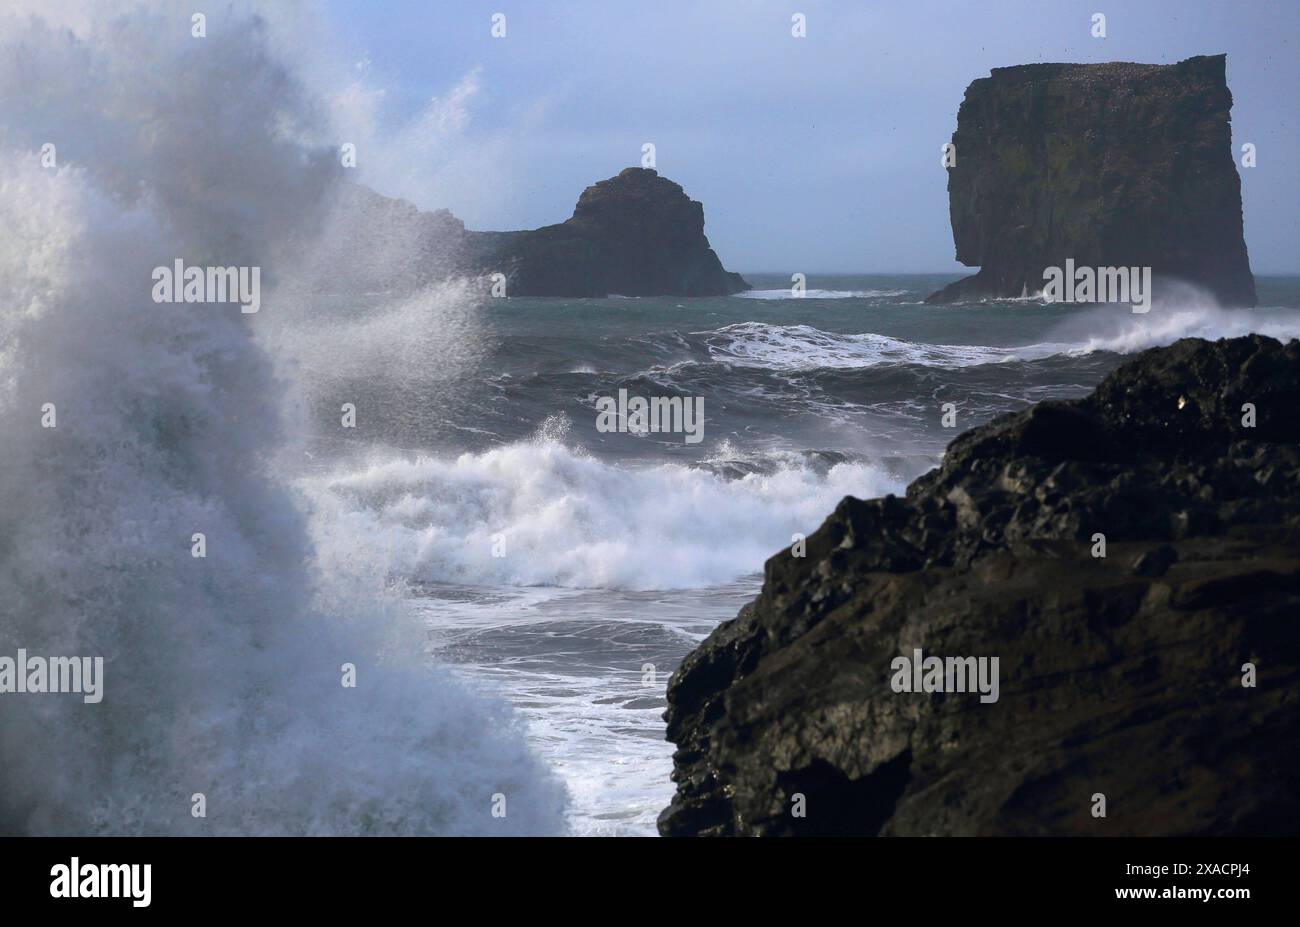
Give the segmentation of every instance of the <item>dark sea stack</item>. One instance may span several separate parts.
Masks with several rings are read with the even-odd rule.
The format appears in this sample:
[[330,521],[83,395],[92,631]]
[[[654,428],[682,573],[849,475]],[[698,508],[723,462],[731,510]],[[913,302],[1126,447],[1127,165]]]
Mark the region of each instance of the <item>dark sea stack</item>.
[[649,169],[629,168],[584,190],[570,220],[535,230],[500,232],[470,231],[446,209],[424,213],[406,200],[387,198],[359,184],[346,184],[339,191],[339,206],[320,235],[312,275],[328,287],[345,278],[364,289],[410,289],[452,277],[505,275],[507,296],[602,297],[609,295],[691,297],[729,295],[750,288],[740,275],[726,271],[704,235],[703,206],[686,195],[682,187]]
[[611,294],[634,296],[725,296],[750,288],[738,274],[727,272],[705,238],[703,204],[690,199],[681,186],[646,168],[627,168],[616,176],[588,187],[581,195],[571,218],[560,224],[524,232],[469,232],[468,237],[473,265],[484,272],[502,272],[507,275],[509,296],[538,296],[602,297]]
[[1226,55],[1193,57],[1173,65],[1107,64],[1038,64],[992,69],[991,76],[970,83],[957,116],[955,165],[949,169],[950,214],[958,262],[981,269],[928,298],[932,302],[1019,296],[1043,289],[1043,269],[1073,259],[1077,267],[1151,267],[1157,279],[1172,277],[1206,286],[1223,305],[1254,306],[1255,288],[1244,241],[1240,185],[1231,145],[1230,111],[1232,98],[1225,79]]
[[[977,427],[952,442],[941,467],[913,482],[904,498],[845,499],[807,542],[806,557],[783,551],[766,562],[763,591],[737,618],[718,627],[682,664],[668,685],[668,736],[675,744],[676,796],[658,821],[664,835],[1196,835],[1288,833],[1300,815],[1300,345],[1255,335],[1213,343],[1193,338],[1147,352],[1114,371],[1087,399],[1045,402]],[[976,693],[895,693],[890,663],[917,648],[927,655],[999,657],[999,699],[986,705]],[[1243,664],[1257,667],[1257,686],[1243,687]],[[1096,794],[1105,795],[1106,817],[1093,817]],[[795,793],[802,794],[806,817],[792,816]],[[1105,534],[1105,557],[1094,556],[1097,534]]]

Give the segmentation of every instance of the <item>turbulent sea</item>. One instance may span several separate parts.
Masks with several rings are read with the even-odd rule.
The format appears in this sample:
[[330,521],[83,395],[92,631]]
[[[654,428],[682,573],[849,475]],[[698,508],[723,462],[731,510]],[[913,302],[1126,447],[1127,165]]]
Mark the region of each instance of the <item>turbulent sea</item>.
[[[721,299],[489,299],[469,280],[398,292],[369,292],[375,282],[422,274],[427,242],[348,212],[337,140],[376,137],[364,109],[329,103],[383,96],[301,37],[300,21],[234,6],[202,42],[191,41],[189,13],[171,4],[134,3],[113,17],[83,17],[46,3],[38,16],[0,16],[0,181],[0,607],[0,654],[103,657],[102,702],[89,706],[73,693],[12,693],[0,698],[0,834],[359,835],[650,834],[673,789],[662,715],[667,677],[693,646],[756,593],[765,558],[817,527],[842,496],[893,493],[937,462],[956,433],[1042,398],[1081,396],[1129,354],[1185,336],[1300,335],[1300,278],[1259,278],[1260,310],[1226,311],[1192,288],[1158,290],[1152,311],[1042,304],[1032,299],[938,307],[921,302],[951,276],[813,276],[806,296],[791,299],[788,276],[748,275],[754,291]],[[703,400],[703,440],[598,431],[597,401],[618,394]],[[192,304],[160,302],[152,293],[157,269],[185,264],[261,269],[260,311],[247,314],[215,294]]]
[[[1300,335],[1300,277],[1261,277],[1258,310],[1222,310],[1193,288],[1162,293],[1146,316],[1118,306],[1046,305],[1034,299],[935,306],[922,301],[953,276],[823,276],[795,299],[784,276],[746,275],[755,290],[728,298],[475,299],[451,286],[414,296],[314,297],[258,322],[262,339],[300,391],[302,433],[280,462],[311,502],[311,535],[322,569],[368,577],[395,593],[425,628],[425,659],[450,666],[470,686],[509,702],[524,720],[528,742],[569,790],[567,825],[576,834],[649,834],[672,793],[671,754],[662,719],[666,679],[690,648],[758,592],[763,561],[800,533],[811,533],[846,493],[866,498],[897,491],[938,462],[948,441],[967,428],[1043,399],[1079,397],[1132,353],[1186,336]],[[703,441],[692,444],[680,434],[601,433],[595,400],[622,390],[633,396],[703,397]],[[341,427],[344,402],[356,407],[355,427]],[[956,427],[943,427],[944,404],[955,405]]]

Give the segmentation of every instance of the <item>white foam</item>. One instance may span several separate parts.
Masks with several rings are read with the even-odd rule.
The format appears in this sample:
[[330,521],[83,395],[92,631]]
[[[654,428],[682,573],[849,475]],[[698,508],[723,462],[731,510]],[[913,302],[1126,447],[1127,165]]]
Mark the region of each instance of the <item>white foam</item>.
[[1062,319],[1044,342],[1011,347],[913,342],[881,334],[828,332],[808,325],[776,325],[748,321],[704,333],[712,358],[735,365],[776,370],[807,370],[823,368],[863,368],[886,364],[910,364],[947,369],[985,364],[1040,359],[1061,355],[1080,356],[1099,351],[1128,354],[1167,344],[1188,336],[1213,340],[1257,333],[1285,340],[1300,336],[1300,310],[1278,308],[1222,309],[1208,292],[1191,284],[1165,280],[1149,313],[1134,313],[1129,306],[1103,305],[1076,309]]
[[[878,468],[856,463],[837,464],[825,477],[798,465],[730,481],[707,470],[672,464],[635,468],[608,464],[566,446],[552,436],[455,458],[380,459],[365,467],[308,479],[303,486],[316,503],[315,542],[327,562],[350,563],[373,556],[384,571],[429,581],[630,589],[665,589],[718,585],[755,572],[773,552],[790,543],[793,532],[812,532],[845,494],[872,497],[900,489],[902,482]],[[497,537],[504,543],[504,556],[492,556]]]
[[755,322],[744,322],[719,329],[706,339],[712,357],[735,365],[780,370],[801,370],[823,368],[856,368],[887,364],[915,364],[945,368],[969,366],[1042,356],[1069,349],[1070,345],[1039,345],[1011,348],[987,346],[915,343],[875,333],[848,334],[827,332],[808,325],[773,325]]
[[829,299],[876,298],[904,295],[909,291],[903,290],[886,290],[874,289],[852,290],[807,289],[801,296],[796,296],[789,287],[781,289],[755,290],[743,291],[732,295],[740,298],[766,300]]
[[1206,290],[1191,284],[1165,280],[1158,289],[1149,313],[1133,313],[1129,307],[1101,306],[1074,314],[1051,333],[1072,343],[1070,353],[1079,354],[1104,351],[1126,354],[1137,353],[1152,347],[1167,345],[1181,338],[1194,337],[1215,340],[1257,333],[1284,340],[1300,337],[1300,311],[1281,308],[1222,308]]
[[[315,561],[298,496],[267,467],[284,434],[278,406],[282,388],[237,306],[152,304],[151,269],[172,259],[281,266],[290,232],[309,225],[333,171],[334,150],[304,144],[308,106],[257,21],[226,6],[201,45],[189,37],[189,13],[138,8],[70,34],[33,18],[3,19],[0,59],[24,65],[0,67],[0,228],[0,434],[0,651],[104,656],[103,701],[95,706],[53,695],[0,696],[0,832],[47,834],[306,834],[543,833],[563,830],[564,790],[528,749],[513,715],[421,661],[423,628],[366,582],[370,575]],[[49,138],[59,139],[61,168],[43,168],[34,152]],[[44,403],[56,404],[57,428],[39,427]],[[508,817],[491,816],[493,793],[507,795]],[[191,557],[193,533],[206,534],[207,558]],[[357,688],[341,686],[343,663],[357,666]],[[207,817],[192,817],[193,795],[205,795]],[[267,273],[261,313],[275,312]]]

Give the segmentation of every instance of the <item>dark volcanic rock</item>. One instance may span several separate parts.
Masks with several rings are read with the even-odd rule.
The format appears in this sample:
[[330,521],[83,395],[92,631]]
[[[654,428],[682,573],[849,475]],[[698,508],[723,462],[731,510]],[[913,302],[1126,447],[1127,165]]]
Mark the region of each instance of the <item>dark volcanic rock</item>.
[[632,296],[725,296],[750,288],[738,274],[726,272],[705,236],[703,206],[686,195],[681,186],[648,169],[629,168],[584,190],[570,220],[531,231],[494,232],[470,231],[448,211],[422,212],[405,201],[387,198],[359,185],[344,186],[333,223],[322,233],[314,275],[336,289],[342,279],[359,288],[408,288],[454,276],[507,275],[507,296],[603,297],[611,293]]
[[604,296],[611,293],[632,296],[674,295],[679,296],[729,295],[749,288],[738,274],[726,272],[705,236],[703,206],[687,196],[682,187],[649,169],[627,168],[618,175],[587,188],[579,199],[572,217],[563,223],[528,232],[468,233],[473,265],[485,273],[506,272],[509,295],[554,296]]
[[1230,125],[1231,94],[1226,84],[1224,55],[1194,57],[1173,65],[1108,64],[1038,64],[996,69],[970,85],[958,113],[955,166],[949,169],[950,212],[957,260],[980,271],[931,296],[929,301],[1018,296],[1043,289],[1043,269],[1073,259],[1077,266],[1151,267],[1158,278],[1177,278],[1207,286],[1224,305],[1255,305],[1255,289],[1243,236],[1240,183],[1233,158]]
[[[658,822],[664,835],[868,834],[899,835],[1292,833],[1300,811],[1300,343],[1252,336],[1212,343],[1192,338],[1150,351],[1115,371],[1087,399],[1043,403],[976,428],[951,443],[942,466],[912,483],[905,498],[845,499],[808,542],[805,558],[785,550],[767,561],[762,594],[688,656],[668,685],[668,738],[675,742],[676,795]],[[890,662],[916,648],[936,657],[999,657],[1000,699],[987,705],[974,693],[894,693]],[[1242,666],[1258,666],[1258,687],[1242,687]],[[803,793],[807,817],[791,816],[794,794]],[[1096,792],[1106,796],[1106,817],[1091,815]],[[1105,534],[1105,557],[1093,556],[1096,534]],[[1254,404],[1255,428],[1243,421],[1245,403]]]

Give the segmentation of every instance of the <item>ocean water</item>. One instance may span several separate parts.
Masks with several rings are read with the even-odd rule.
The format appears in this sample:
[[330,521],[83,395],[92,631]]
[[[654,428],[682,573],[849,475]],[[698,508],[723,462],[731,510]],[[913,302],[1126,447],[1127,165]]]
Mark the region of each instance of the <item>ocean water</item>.
[[[112,15],[64,25],[35,15],[0,18],[0,245],[0,654],[103,658],[102,702],[87,705],[77,693],[25,693],[0,696],[0,834],[73,835],[134,834],[547,834],[568,827],[566,785],[538,754],[506,700],[479,691],[424,655],[428,629],[404,599],[367,584],[364,566],[325,568],[313,547],[321,516],[309,512],[293,480],[302,476],[292,442],[304,429],[281,358],[268,354],[250,317],[231,304],[169,305],[151,299],[153,271],[177,259],[266,268],[261,318],[276,319],[271,281],[304,266],[300,235],[327,209],[338,171],[315,105],[291,77],[258,12],[223,11],[222,27],[196,45],[175,4],[133,5]],[[47,139],[58,139],[59,163],[43,164],[39,152]],[[360,364],[377,360],[360,347],[350,355]]]
[[[1261,309],[1226,312],[1191,287],[1161,293],[1150,315],[1022,300],[935,308],[920,301],[951,277],[813,275],[810,296],[790,300],[785,276],[748,275],[755,291],[721,299],[482,300],[473,284],[452,281],[411,293],[365,293],[311,233],[329,227],[373,248],[377,266],[410,266],[421,246],[338,212],[338,139],[368,137],[354,110],[328,105],[353,84],[295,30],[277,37],[276,12],[236,2],[201,44],[190,39],[189,11],[161,2],[131,4],[112,17],[83,17],[57,3],[0,21],[0,184],[0,626],[0,652],[104,658],[103,702],[88,706],[75,694],[11,694],[0,700],[0,834],[649,834],[673,787],[661,713],[667,676],[692,646],[756,592],[764,558],[818,525],[842,496],[893,492],[937,461],[955,432],[1042,398],[1081,395],[1128,354],[1187,335],[1300,334],[1300,279],[1260,279]],[[153,271],[176,260],[263,269],[260,312],[247,316],[231,304],[160,304],[151,298]],[[598,431],[596,402],[619,392],[704,400],[703,440]],[[41,163],[40,149],[57,138],[58,164]],[[955,429],[941,427],[943,403],[957,407]]]
[[[1281,337],[1300,336],[1300,278],[1259,278],[1261,309],[1224,311],[1193,287],[1168,290],[1145,316],[1121,306],[1063,306],[1022,299],[930,307],[922,300],[953,277],[903,275],[815,276],[803,298],[793,298],[782,277],[750,273],[754,291],[726,298],[474,299],[463,289],[442,286],[417,297],[313,297],[258,321],[266,344],[300,386],[301,443],[284,463],[313,505],[311,535],[324,570],[362,574],[397,596],[425,628],[424,655],[488,696],[506,699],[523,718],[529,743],[568,788],[567,830],[577,834],[653,834],[655,817],[671,798],[671,754],[662,719],[666,678],[690,649],[758,591],[763,561],[800,533],[812,532],[846,493],[867,498],[897,491],[938,462],[947,443],[962,430],[1039,400],[1083,396],[1127,355],[1186,336],[1223,337],[1257,331]],[[630,395],[704,398],[703,440],[692,445],[680,434],[601,433],[595,401],[622,389]],[[342,403],[356,406],[355,428],[341,427]],[[956,405],[956,428],[942,427],[942,405]]]

